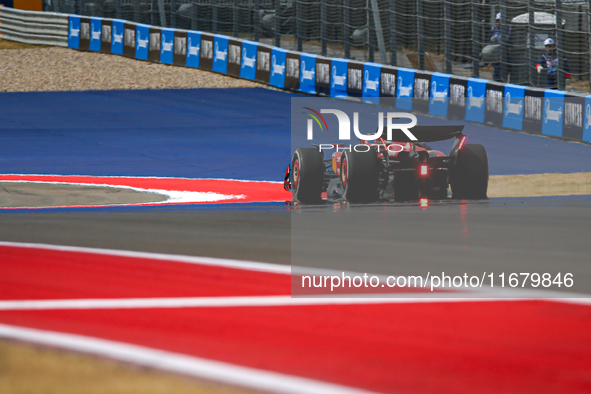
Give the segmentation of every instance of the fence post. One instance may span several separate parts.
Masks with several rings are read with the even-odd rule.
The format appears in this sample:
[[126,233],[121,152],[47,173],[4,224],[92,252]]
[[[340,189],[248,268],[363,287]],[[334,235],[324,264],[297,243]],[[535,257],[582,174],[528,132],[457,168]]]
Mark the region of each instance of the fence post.
[[275,16],[274,20],[275,24],[275,46],[280,47],[281,45],[281,15],[280,17],[281,11],[281,7],[280,0],[274,0]]
[[343,0],[343,32],[344,50],[344,54],[345,58],[349,59],[351,58],[350,49],[350,38],[351,34],[350,29],[350,0]]
[[196,0],[192,0],[191,3],[191,29],[193,30],[197,30],[197,14],[198,16],[197,9],[197,2]]
[[141,22],[140,19],[139,4],[139,0],[133,0],[133,14],[134,22]]
[[234,0],[233,5],[233,24],[232,22],[233,28],[233,36],[238,38],[239,34],[239,0]]
[[563,49],[562,14],[562,0],[556,0],[555,6],[556,8],[556,36],[557,58],[558,63],[557,66],[557,87],[560,91],[565,89],[565,83],[563,55]]
[[397,63],[397,59],[396,36],[396,0],[389,0],[390,20],[390,47],[391,57],[390,64],[396,67]]
[[478,16],[478,12],[476,0],[471,0],[472,34],[472,51],[473,73],[473,77],[479,78],[479,67],[480,49],[480,45],[478,41],[478,25],[479,21]]
[[171,26],[172,28],[176,28],[176,4],[176,0],[170,0],[170,14]]
[[297,47],[297,51],[303,52],[303,41],[302,14],[302,9],[301,0],[296,0],[296,29]]
[[374,47],[373,43],[376,37],[375,33],[376,33],[375,21],[370,14],[371,10],[371,6],[369,3],[373,0],[366,0],[366,14],[368,30],[368,36],[367,34],[368,43],[367,41],[368,47],[367,46],[368,56],[368,62],[374,62]]
[[210,0],[210,2],[212,13],[212,30],[213,34],[218,32],[217,26],[218,18],[218,1],[216,0]]
[[326,27],[327,21],[327,0],[322,0],[321,3],[321,55],[323,56],[327,56],[327,25]]
[[165,11],[164,2],[163,0],[158,0],[158,4],[160,20],[160,25],[163,27],[167,27],[166,19],[166,15]]
[[508,65],[509,57],[508,34],[509,30],[507,24],[507,14],[506,0],[501,0],[500,4],[501,20],[501,57],[500,74],[500,78],[502,82],[508,82],[508,77],[509,69]]
[[253,20],[254,24],[254,40],[258,42],[260,39],[260,23],[259,4],[259,0],[254,0],[254,16]]
[[380,60],[382,64],[387,64],[387,57],[383,32],[378,2],[377,0],[371,0],[373,17],[377,40],[379,52],[380,52]]
[[445,72],[451,75],[452,71],[452,58],[451,35],[451,8],[449,0],[444,0],[444,21],[445,25],[444,30],[445,52]]
[[589,52],[588,56],[589,64],[589,84],[591,89],[591,0],[589,0],[588,5],[588,26],[589,32],[588,30],[589,36]]
[[534,72],[535,68],[534,67],[535,63],[534,54],[535,53],[533,49],[535,44],[535,32],[532,27],[535,23],[534,4],[534,0],[528,0],[528,18],[527,35],[528,39],[527,46],[527,56],[528,62],[526,68],[527,69],[528,83],[531,86],[536,86],[533,81],[534,77],[532,76]]
[[425,66],[424,65],[424,31],[423,22],[424,24],[423,17],[424,17],[423,12],[423,5],[422,0],[417,0],[417,41],[418,45],[419,65],[419,69],[424,70]]

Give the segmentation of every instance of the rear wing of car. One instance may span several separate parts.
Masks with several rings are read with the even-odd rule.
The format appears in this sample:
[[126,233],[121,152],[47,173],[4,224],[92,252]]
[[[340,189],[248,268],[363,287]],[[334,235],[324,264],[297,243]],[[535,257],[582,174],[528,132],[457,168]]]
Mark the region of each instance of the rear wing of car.
[[[417,138],[418,142],[431,142],[442,141],[454,138],[458,138],[462,136],[462,132],[464,128],[464,125],[445,125],[441,126],[416,126],[409,129],[410,132]],[[392,142],[409,142],[409,137],[401,130],[395,129],[397,130],[392,130]]]

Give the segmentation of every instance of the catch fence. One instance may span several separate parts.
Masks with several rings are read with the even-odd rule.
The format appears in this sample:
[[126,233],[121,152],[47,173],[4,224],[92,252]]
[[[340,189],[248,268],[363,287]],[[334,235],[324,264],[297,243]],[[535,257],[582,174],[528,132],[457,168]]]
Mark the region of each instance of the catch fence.
[[[558,50],[558,88],[584,92],[589,92],[591,34],[590,0],[116,0],[47,0],[46,10],[50,11],[121,19],[158,26],[205,31],[258,41],[288,49],[334,57],[382,63],[403,67],[497,80],[510,83],[540,87],[547,87],[547,70],[537,70],[536,65],[545,51],[544,40],[549,37],[556,41]],[[501,16],[496,42],[491,42],[498,12]],[[565,81],[565,71],[572,76]]]

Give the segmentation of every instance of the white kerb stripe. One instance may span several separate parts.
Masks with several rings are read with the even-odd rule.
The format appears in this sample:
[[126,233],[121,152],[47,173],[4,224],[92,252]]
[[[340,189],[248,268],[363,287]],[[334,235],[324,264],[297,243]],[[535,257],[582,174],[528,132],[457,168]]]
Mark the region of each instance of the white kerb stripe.
[[266,371],[159,350],[107,340],[94,338],[78,335],[32,329],[0,324],[0,337],[29,342],[91,354],[162,370],[188,375],[253,389],[288,394],[371,394],[367,391],[284,374]]

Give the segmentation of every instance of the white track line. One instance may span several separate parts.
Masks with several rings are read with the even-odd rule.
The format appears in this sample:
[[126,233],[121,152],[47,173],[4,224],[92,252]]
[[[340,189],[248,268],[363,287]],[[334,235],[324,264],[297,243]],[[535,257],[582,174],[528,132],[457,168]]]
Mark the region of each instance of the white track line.
[[[86,253],[135,258],[141,258],[171,262],[175,262],[222,267],[289,275],[293,273],[300,275],[304,273],[311,275],[342,275],[343,271],[330,270],[248,261],[214,258],[131,251],[83,247],[52,245],[46,244],[10,242],[0,241],[0,246]],[[472,289],[468,292],[462,289],[456,289],[438,288],[442,290],[451,290],[464,295],[445,293],[436,294],[429,292],[425,298],[414,295],[410,299],[420,299],[424,302],[429,299],[433,302],[440,301],[445,297],[453,301],[464,300],[480,301],[491,300],[503,301],[520,300],[537,300],[576,304],[591,305],[591,295],[574,293],[539,290],[504,289],[498,290],[478,291],[478,289]],[[343,272],[347,275],[363,275],[363,273],[351,272]],[[379,275],[381,281],[388,276]],[[465,297],[466,293],[475,297]],[[359,298],[366,296],[360,294]],[[324,296],[323,300],[328,299]]]
[[523,301],[523,298],[502,298],[494,297],[482,298],[459,296],[455,298],[435,298],[431,293],[421,296],[413,293],[393,294],[386,297],[359,296],[355,297],[302,297],[294,298],[290,296],[248,296],[226,297],[198,297],[152,298],[100,299],[73,299],[0,301],[0,311],[15,310],[51,310],[74,309],[127,309],[150,308],[179,308],[212,307],[240,307],[318,305],[384,304],[397,303],[455,302],[496,301]]
[[144,366],[221,382],[262,391],[290,394],[370,394],[369,391],[278,373],[266,371],[185,355],[107,340],[77,335],[32,329],[0,324],[0,337],[66,349],[100,356]]

